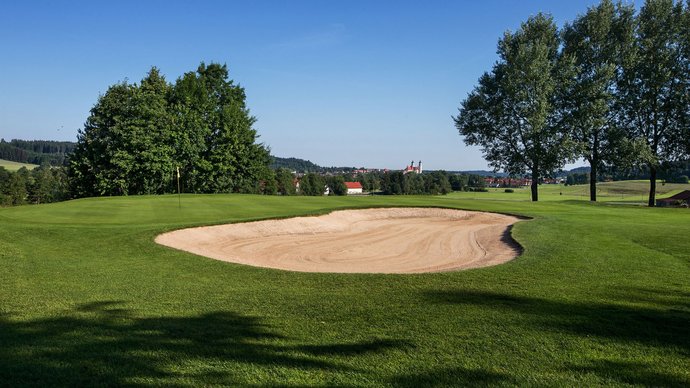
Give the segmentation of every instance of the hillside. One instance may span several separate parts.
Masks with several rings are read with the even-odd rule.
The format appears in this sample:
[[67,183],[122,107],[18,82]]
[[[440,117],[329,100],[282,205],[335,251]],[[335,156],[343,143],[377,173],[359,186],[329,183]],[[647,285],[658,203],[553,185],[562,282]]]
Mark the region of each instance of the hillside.
[[23,167],[25,167],[30,170],[35,168],[39,166],[35,164],[32,164],[22,163],[1,159],[0,160],[0,167],[2,167],[9,171],[16,171]]
[[320,166],[308,160],[291,157],[286,158],[274,156],[272,156],[272,162],[270,167],[274,169],[284,168],[301,173],[313,172],[316,173],[324,173],[331,172],[331,173],[348,172],[356,169],[353,167],[326,167]]
[[25,140],[13,139],[8,142],[0,138],[0,159],[20,163],[25,163],[38,165],[45,164],[49,164],[54,166],[63,165],[65,162],[68,154],[74,150],[76,146],[76,142],[41,140]]
[[303,172],[314,172],[318,171],[322,169],[322,167],[315,164],[312,161],[292,157],[284,158],[282,157],[272,156],[271,168],[275,169],[282,168],[286,168],[292,171]]

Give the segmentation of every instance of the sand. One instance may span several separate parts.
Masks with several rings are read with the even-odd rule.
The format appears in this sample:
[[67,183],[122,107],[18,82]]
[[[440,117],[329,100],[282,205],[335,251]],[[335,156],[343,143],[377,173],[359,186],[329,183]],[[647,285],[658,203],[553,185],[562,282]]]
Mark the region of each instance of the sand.
[[357,273],[418,273],[457,270],[496,265],[514,259],[520,252],[520,247],[510,238],[509,227],[520,219],[500,214],[433,208],[385,208],[375,209],[335,211],[326,215],[262,221],[183,229],[159,235],[155,241],[160,244],[215,259],[254,266],[304,272]]

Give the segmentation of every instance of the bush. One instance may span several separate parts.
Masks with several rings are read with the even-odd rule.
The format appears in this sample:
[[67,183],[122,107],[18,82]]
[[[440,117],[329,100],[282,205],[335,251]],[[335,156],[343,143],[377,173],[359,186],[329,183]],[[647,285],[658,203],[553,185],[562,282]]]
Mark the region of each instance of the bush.
[[504,192],[507,193],[514,193],[514,190],[509,188],[507,189],[505,189]]

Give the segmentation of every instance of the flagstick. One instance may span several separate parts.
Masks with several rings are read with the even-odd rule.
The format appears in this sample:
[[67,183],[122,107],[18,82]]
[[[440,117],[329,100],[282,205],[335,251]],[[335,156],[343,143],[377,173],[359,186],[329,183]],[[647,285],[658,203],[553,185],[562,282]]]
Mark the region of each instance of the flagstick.
[[181,209],[181,203],[180,184],[180,176],[179,165],[177,168],[177,179],[178,197],[178,209]]

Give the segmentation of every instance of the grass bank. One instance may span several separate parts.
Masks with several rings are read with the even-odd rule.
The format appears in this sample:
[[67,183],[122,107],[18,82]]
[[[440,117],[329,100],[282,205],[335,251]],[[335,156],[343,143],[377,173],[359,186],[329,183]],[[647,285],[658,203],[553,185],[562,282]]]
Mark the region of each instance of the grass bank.
[[[649,191],[649,181],[637,180],[630,181],[600,182],[597,186],[597,198],[600,203],[613,203],[647,205]],[[562,184],[545,184],[539,186],[539,201],[564,201],[568,200],[579,201],[588,201],[590,196],[588,184],[566,186]],[[517,201],[531,201],[531,193],[529,187],[512,188],[512,193],[506,193],[504,188],[489,188],[488,193],[456,192],[451,195],[460,198],[485,199]],[[657,198],[662,198],[670,196],[684,190],[690,190],[690,184],[665,183],[658,181],[656,190]]]
[[22,168],[22,167],[26,167],[27,169],[31,170],[37,167],[38,167],[38,165],[23,163],[15,162],[2,159],[0,159],[0,167],[2,167],[9,171],[16,171]]
[[[587,203],[560,196],[535,204],[507,193],[465,194],[440,197],[378,197],[340,198],[272,197],[233,195],[183,195],[180,208],[176,196],[86,199],[54,204],[0,209],[0,380],[9,385],[266,385],[357,385],[364,386],[477,385],[690,385],[690,283],[690,211],[679,209],[660,209]],[[513,227],[513,235],[526,249],[520,258],[496,267],[459,272],[416,275],[352,275],[293,273],[224,263],[157,246],[152,239],[160,232],[186,226],[322,213],[336,209],[374,206],[436,206],[501,212],[534,217]]]

